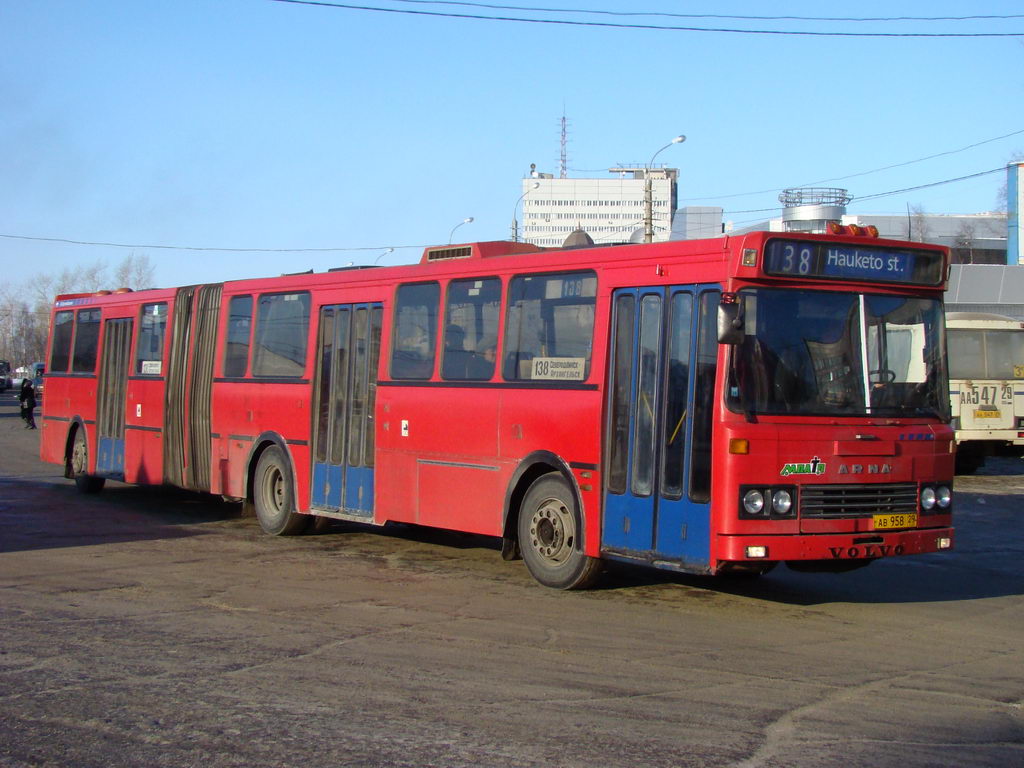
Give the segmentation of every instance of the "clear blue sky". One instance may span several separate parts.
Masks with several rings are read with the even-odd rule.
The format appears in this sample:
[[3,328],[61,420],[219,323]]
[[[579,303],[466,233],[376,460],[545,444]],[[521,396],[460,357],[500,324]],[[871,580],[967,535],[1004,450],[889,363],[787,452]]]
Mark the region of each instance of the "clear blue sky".
[[[0,234],[134,245],[153,260],[159,285],[189,284],[372,261],[387,248],[397,248],[380,263],[414,262],[425,245],[445,243],[452,227],[471,215],[456,240],[505,239],[528,166],[557,172],[561,115],[569,116],[569,167],[582,177],[619,163],[642,162],[679,132],[689,137],[657,158],[679,169],[682,204],[721,205],[737,224],[769,217],[779,188],[821,182],[863,197],[999,168],[1024,148],[1024,133],[922,162],[843,180],[826,181],[950,151],[1024,129],[1024,38],[863,38],[650,30],[447,18],[252,0],[21,0],[0,0]],[[735,15],[849,16],[944,16],[1024,14],[1020,1],[844,3],[634,0],[490,0],[491,5]],[[402,10],[634,24],[822,32],[1024,32],[1024,18],[977,21],[772,21],[624,16],[489,9],[471,5],[364,0],[363,5]],[[1004,174],[997,174],[851,204],[850,213],[905,213],[908,203],[935,214],[994,210]],[[27,269],[47,272],[102,259],[114,265],[133,249],[0,238],[5,280],[20,281]],[[247,253],[152,249],[156,244],[213,248],[345,248],[333,253]]]

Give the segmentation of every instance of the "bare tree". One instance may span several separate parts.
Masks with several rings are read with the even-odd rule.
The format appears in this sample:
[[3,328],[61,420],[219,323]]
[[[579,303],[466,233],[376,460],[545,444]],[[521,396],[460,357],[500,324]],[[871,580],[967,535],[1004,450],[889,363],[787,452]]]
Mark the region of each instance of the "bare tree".
[[41,360],[45,346],[48,327],[48,307],[32,306],[22,293],[12,286],[5,286],[0,295],[0,359],[8,360],[14,367]]
[[106,263],[102,261],[65,268],[56,274],[39,273],[20,284],[8,284],[0,288],[0,357],[17,366],[43,360],[49,327],[50,310],[57,295],[72,293],[90,293],[106,288],[129,287],[136,290],[154,285],[154,267],[146,254],[131,253],[116,268],[112,282]]
[[908,240],[914,240],[925,243],[929,235],[929,230],[927,216],[924,209],[921,205],[908,206]]
[[973,248],[976,235],[976,228],[974,223],[970,221],[965,220],[961,222],[955,236],[955,248],[959,253],[960,263],[974,264],[974,257]]
[[51,305],[56,295],[66,293],[86,293],[101,290],[107,282],[106,276],[107,268],[104,262],[98,261],[91,264],[86,264],[71,268],[66,268],[55,274],[38,274],[27,281],[26,287],[37,303],[41,302],[47,306]]
[[126,287],[136,290],[152,287],[154,283],[154,267],[146,253],[137,254],[133,251],[122,261],[115,271],[114,276],[114,283],[119,287]]

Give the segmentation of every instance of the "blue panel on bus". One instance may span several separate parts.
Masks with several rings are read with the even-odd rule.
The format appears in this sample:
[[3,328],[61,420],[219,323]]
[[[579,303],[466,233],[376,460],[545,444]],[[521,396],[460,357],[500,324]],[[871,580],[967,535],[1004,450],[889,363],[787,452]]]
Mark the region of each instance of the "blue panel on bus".
[[372,515],[374,498],[373,487],[373,468],[349,467],[346,470],[346,487],[344,508],[346,512],[354,514],[364,514],[368,517]]
[[342,471],[340,467],[319,463],[314,465],[312,494],[312,502],[313,506],[322,508],[337,509],[341,508],[342,486]]
[[619,495],[607,494],[606,499],[602,545],[607,548],[624,549],[640,552],[651,551],[653,539],[653,521],[651,512],[652,504],[650,498],[640,498],[629,495]]
[[685,498],[675,501],[660,498],[658,509],[658,530],[655,545],[656,552],[664,557],[678,560],[690,566],[708,566],[710,559],[710,510],[708,504],[693,502]]
[[119,438],[99,437],[96,469],[98,473],[111,474],[124,474],[124,440]]

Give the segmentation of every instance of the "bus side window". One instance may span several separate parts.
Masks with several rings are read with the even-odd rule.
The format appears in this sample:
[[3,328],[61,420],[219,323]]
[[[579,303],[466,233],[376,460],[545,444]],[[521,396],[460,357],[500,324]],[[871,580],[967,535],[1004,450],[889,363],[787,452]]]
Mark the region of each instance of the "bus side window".
[[429,379],[433,372],[435,355],[440,289],[437,283],[401,284],[396,291],[394,330],[392,342],[391,375],[393,379]]
[[74,348],[72,360],[72,372],[91,373],[95,372],[100,328],[100,309],[80,310],[77,314],[76,331],[74,335]]
[[167,314],[167,303],[143,304],[141,311],[141,317],[136,345],[135,375],[161,375],[163,371],[162,365],[166,334]]
[[259,377],[301,377],[305,370],[309,330],[310,296],[308,292],[281,294],[265,294],[260,296],[253,345],[252,375]]
[[49,369],[53,373],[62,373],[67,372],[71,356],[71,344],[73,333],[73,312],[69,310],[57,312],[54,318],[53,336]]
[[494,374],[501,299],[501,281],[497,278],[452,281],[448,288],[444,324],[445,329],[444,346],[441,369],[442,378],[449,380],[490,380]]
[[224,377],[243,377],[247,370],[250,344],[253,303],[252,295],[232,297],[229,303],[224,364]]
[[509,284],[507,317],[504,336],[503,376],[507,380],[582,382],[589,376],[593,333],[597,279],[593,272],[559,273],[516,277]]

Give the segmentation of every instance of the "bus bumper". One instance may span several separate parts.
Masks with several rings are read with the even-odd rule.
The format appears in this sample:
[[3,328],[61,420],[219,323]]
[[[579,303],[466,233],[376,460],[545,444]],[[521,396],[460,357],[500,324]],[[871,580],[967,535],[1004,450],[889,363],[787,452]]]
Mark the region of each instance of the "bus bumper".
[[952,549],[954,540],[954,528],[947,527],[893,532],[854,533],[783,536],[750,535],[734,536],[723,535],[719,537],[718,561],[750,563],[761,561],[785,561],[808,560],[822,561],[871,560],[894,556],[935,552]]

